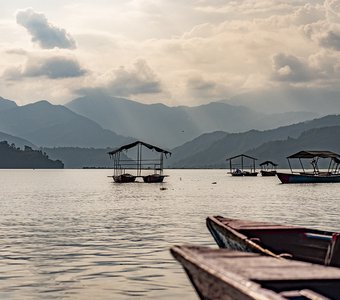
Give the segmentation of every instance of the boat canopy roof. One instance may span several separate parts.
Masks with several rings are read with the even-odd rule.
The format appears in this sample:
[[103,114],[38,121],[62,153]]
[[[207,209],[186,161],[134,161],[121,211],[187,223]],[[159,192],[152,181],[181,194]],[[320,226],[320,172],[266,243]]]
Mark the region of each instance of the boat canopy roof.
[[237,158],[240,157],[245,157],[253,160],[257,160],[257,159],[247,155],[243,154],[239,155],[232,157],[226,159],[226,161],[232,160]]
[[329,151],[301,151],[287,157],[288,159],[293,158],[312,158],[316,157],[327,158],[340,158],[339,154]]
[[127,150],[132,148],[140,144],[151,150],[154,150],[158,152],[171,155],[171,152],[168,151],[160,148],[156,146],[140,141],[135,141],[135,142],[125,145],[122,146],[110,152],[108,152],[109,155],[113,155],[124,150]]
[[271,161],[267,160],[268,161],[265,161],[259,164],[261,166],[267,165],[278,166],[277,164]]

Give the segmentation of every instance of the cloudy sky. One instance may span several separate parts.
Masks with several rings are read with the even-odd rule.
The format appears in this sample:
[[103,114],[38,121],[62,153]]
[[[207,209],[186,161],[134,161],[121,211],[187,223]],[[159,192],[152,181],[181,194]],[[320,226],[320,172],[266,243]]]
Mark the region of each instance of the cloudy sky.
[[47,98],[52,103],[64,103],[92,91],[103,91],[111,95],[137,100],[144,103],[162,102],[168,105],[195,105],[223,99],[232,99],[239,95],[255,95],[253,101],[271,96],[270,101],[275,102],[276,93],[280,94],[276,103],[278,108],[282,95],[299,94],[304,100],[304,105],[292,105],[284,108],[308,110],[307,94],[319,95],[333,99],[314,100],[313,108],[329,105],[332,110],[337,103],[340,111],[340,86],[340,0],[311,1],[247,0],[114,0],[29,0],[13,0],[1,2],[0,19],[0,97],[16,100],[19,105]]

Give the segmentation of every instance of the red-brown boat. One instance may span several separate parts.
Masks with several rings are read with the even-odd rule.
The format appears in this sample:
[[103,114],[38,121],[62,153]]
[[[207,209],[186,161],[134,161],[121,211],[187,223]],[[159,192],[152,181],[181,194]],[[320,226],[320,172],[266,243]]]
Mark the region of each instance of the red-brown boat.
[[292,261],[265,256],[259,254],[234,251],[227,249],[213,249],[205,247],[195,246],[175,246],[170,249],[172,255],[180,262],[194,287],[200,299],[219,300],[248,300],[252,299],[259,300],[285,300],[289,299],[302,300],[323,300],[327,299],[340,300],[340,268],[329,267],[298,261]]
[[272,223],[225,218],[220,216],[212,216],[207,218],[206,223],[209,230],[219,247],[248,252],[254,252],[276,257],[281,256],[286,258],[314,263],[340,267],[340,233],[319,230],[296,226],[282,225]]

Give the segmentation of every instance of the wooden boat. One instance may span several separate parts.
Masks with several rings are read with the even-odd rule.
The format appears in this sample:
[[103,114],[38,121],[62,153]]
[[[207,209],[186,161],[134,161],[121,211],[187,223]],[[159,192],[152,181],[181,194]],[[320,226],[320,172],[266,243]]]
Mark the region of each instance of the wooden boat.
[[147,183],[159,183],[163,182],[165,176],[166,178],[166,175],[164,175],[156,174],[153,174],[149,175],[143,176],[143,181]]
[[219,247],[249,252],[254,252],[275,257],[282,256],[291,259],[304,261],[314,263],[340,267],[340,233],[336,233],[314,229],[309,229],[304,227],[281,225],[270,223],[226,218],[219,216],[211,216],[206,219],[206,223],[209,230]]
[[184,269],[197,293],[201,299],[212,299],[227,300],[236,299],[247,300],[251,299],[262,300],[306,299],[321,300],[329,299],[340,300],[340,269],[303,262],[286,260],[263,256],[258,254],[233,251],[226,249],[212,249],[207,247],[191,246],[174,246],[170,250],[175,259],[180,262]]
[[[165,150],[153,145],[140,141],[135,141],[135,142],[122,146],[112,151],[108,152],[111,159],[113,159],[113,167],[114,171],[113,178],[115,182],[120,183],[125,183],[134,182],[138,178],[142,178],[144,182],[149,183],[155,183],[162,182],[167,175],[163,175],[163,164],[164,156],[171,155],[169,151]],[[160,157],[152,157],[149,152],[146,159],[142,157],[142,153],[145,148],[152,151],[160,154]],[[126,152],[131,149],[135,150],[135,159],[132,159],[121,153]],[[150,173],[150,171],[154,173],[146,175],[145,172]],[[133,173],[134,174],[127,173],[126,170]]]
[[260,172],[262,176],[275,176],[277,172],[276,171],[277,164],[271,161],[268,161],[268,160],[259,164],[261,168],[261,170]]
[[[244,154],[243,154],[232,157],[228,158],[227,157],[226,161],[229,161],[229,167],[230,171],[229,173],[233,176],[257,176],[258,172],[256,172],[255,166],[255,162],[257,159]],[[251,161],[251,165],[248,166],[244,164],[247,161]],[[239,162],[239,163],[234,164],[233,161],[235,162],[235,160]],[[249,167],[249,171],[244,169]]]
[[[340,182],[340,155],[330,151],[301,151],[299,152],[287,157],[288,162],[292,173],[287,173],[277,172],[277,175],[280,181],[285,184],[290,183],[335,183]],[[329,165],[327,171],[319,171],[318,163],[320,159],[329,159]],[[302,168],[302,172],[294,172],[291,165],[290,159],[298,159]],[[310,172],[306,171],[301,159],[309,159],[313,169]]]
[[134,176],[128,173],[125,173],[117,176],[113,176],[114,181],[118,183],[130,183],[135,181],[136,180],[136,176]]

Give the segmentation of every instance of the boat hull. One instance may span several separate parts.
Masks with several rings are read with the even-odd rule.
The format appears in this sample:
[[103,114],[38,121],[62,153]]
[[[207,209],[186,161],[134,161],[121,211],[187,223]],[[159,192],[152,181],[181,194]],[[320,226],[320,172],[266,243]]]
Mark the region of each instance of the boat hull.
[[200,246],[174,246],[169,250],[175,259],[182,265],[191,282],[201,299],[214,300],[212,299],[227,300],[237,299],[248,300],[252,299],[259,300],[309,299],[329,299],[340,300],[340,270],[337,268],[333,268],[301,262],[294,262],[270,257],[266,257],[252,253],[245,253],[223,249],[212,249]]
[[276,175],[283,184],[294,183],[339,183],[340,181],[340,175],[325,175],[327,176],[319,175],[298,174],[280,173],[278,172]]
[[220,216],[208,217],[206,221],[207,226],[214,239],[219,247],[246,252],[252,252],[275,257],[282,257],[314,263],[340,267],[340,233],[337,233],[295,226],[280,225],[271,223],[241,220],[224,218]]
[[135,181],[136,180],[136,176],[134,176],[130,174],[121,174],[123,175],[113,176],[114,182],[119,183],[130,183]]
[[159,183],[163,182],[165,176],[163,175],[156,174],[152,174],[152,175],[143,176],[143,181],[146,183]]
[[261,176],[266,176],[264,177],[269,176],[275,176],[277,172],[275,171],[271,171],[261,170],[260,173],[261,171]]

